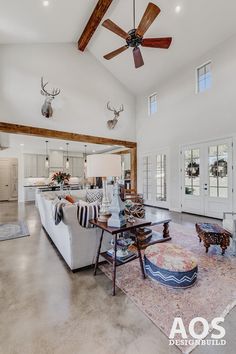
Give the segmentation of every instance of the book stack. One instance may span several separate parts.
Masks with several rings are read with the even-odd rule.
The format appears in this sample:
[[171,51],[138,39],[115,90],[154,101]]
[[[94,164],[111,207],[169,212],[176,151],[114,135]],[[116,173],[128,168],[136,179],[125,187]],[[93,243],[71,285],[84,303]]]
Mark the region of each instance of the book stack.
[[137,236],[140,244],[142,244],[146,243],[150,241],[152,237],[152,230],[148,228],[144,228],[146,227],[142,228],[139,228],[137,231]]
[[[123,263],[127,262],[132,259],[136,258],[136,254],[133,252],[128,250],[122,251],[124,250],[118,250],[116,255],[116,259],[121,262]],[[114,255],[114,250],[113,248],[109,250],[108,249],[107,254],[111,257],[115,256]]]

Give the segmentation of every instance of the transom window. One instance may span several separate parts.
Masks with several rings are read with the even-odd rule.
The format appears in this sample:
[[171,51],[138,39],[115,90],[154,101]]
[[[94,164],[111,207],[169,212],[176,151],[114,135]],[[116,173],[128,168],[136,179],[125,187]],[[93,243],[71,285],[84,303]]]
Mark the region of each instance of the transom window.
[[154,94],[150,95],[148,99],[148,108],[149,116],[153,115],[153,114],[157,113],[157,95],[155,92]]
[[211,63],[212,62],[209,62],[197,68],[197,92],[200,93],[201,93],[211,88],[212,82]]

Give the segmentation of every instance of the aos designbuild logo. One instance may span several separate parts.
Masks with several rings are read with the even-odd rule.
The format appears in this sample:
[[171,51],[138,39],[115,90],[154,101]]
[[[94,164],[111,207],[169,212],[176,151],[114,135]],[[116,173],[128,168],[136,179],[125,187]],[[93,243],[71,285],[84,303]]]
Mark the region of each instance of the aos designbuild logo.
[[[208,345],[222,346],[226,345],[226,340],[223,339],[225,335],[225,329],[219,324],[224,322],[224,318],[218,317],[214,318],[210,325],[207,320],[202,317],[193,318],[190,322],[188,327],[188,331],[192,339],[188,338],[186,329],[184,325],[183,321],[181,317],[175,317],[170,333],[169,338],[169,345],[191,345],[189,346],[201,345],[210,346]],[[210,339],[204,339],[208,335],[210,330],[215,330],[212,334]],[[196,325],[201,326],[201,334],[198,329],[196,332]],[[178,339],[175,339],[176,335],[178,335]]]

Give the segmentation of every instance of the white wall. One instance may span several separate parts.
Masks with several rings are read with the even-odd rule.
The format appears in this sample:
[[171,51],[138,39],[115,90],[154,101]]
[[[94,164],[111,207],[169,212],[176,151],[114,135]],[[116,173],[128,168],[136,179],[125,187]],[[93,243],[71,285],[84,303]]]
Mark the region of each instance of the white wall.
[[[169,158],[170,166],[170,186],[169,190],[170,204],[170,209],[175,210],[180,210],[180,182],[179,175],[180,171],[179,160],[179,155],[180,145],[185,144],[211,140],[218,138],[234,136],[236,132],[236,86],[235,82],[236,72],[236,37],[233,37],[205,55],[181,70],[173,77],[168,79],[161,86],[152,88],[144,95],[137,97],[137,135],[139,162],[138,180],[139,191],[142,191],[141,170],[140,159],[143,153],[169,147],[170,154]],[[212,60],[212,64],[213,86],[211,90],[201,94],[196,94],[195,89],[195,68],[209,60]],[[158,92],[158,113],[150,117],[148,115],[147,96],[154,92]]]
[[[24,45],[0,45],[0,105],[1,121],[28,125],[98,136],[128,140],[135,140],[135,98],[130,92],[87,51],[83,53],[79,52],[74,44],[58,44]],[[41,109],[44,99],[40,92],[40,79],[42,75],[49,82],[49,87],[61,87],[61,94],[53,101],[54,113],[54,119],[47,119],[41,116]],[[113,113],[106,110],[106,103],[110,100],[111,104],[119,107],[123,102],[125,109],[116,128],[112,131],[106,127],[106,120],[113,118]]]

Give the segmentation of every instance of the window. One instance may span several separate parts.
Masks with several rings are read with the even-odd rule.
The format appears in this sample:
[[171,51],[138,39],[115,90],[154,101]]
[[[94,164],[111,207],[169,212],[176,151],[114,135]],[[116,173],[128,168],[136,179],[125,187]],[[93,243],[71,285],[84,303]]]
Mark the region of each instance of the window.
[[185,195],[189,195],[200,196],[200,150],[198,149],[190,149],[185,151],[185,157],[184,155],[185,163]]
[[151,95],[150,95],[148,99],[148,108],[149,116],[150,116],[156,113],[157,111],[157,94],[155,93]]
[[209,181],[210,197],[228,198],[228,145],[224,144],[225,145],[217,145],[209,147]]
[[166,155],[162,155],[162,154],[156,156],[156,200],[159,201],[166,201],[167,197],[166,188]]
[[211,88],[212,82],[211,66],[211,62],[209,62],[205,64],[198,68],[197,69],[197,93],[200,93],[205,91]]
[[151,157],[149,156],[145,156],[143,159],[143,193],[144,199],[149,200],[151,200],[152,180],[152,168]]

